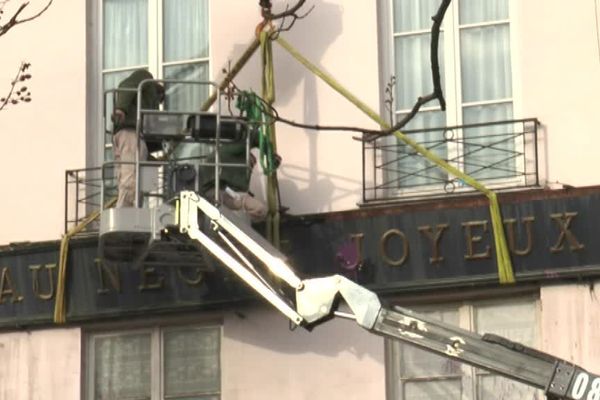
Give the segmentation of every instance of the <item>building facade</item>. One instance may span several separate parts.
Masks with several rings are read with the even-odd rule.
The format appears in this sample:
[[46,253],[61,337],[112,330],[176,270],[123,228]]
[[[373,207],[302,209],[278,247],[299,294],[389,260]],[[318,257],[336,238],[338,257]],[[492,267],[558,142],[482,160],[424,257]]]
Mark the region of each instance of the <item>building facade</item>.
[[[292,330],[284,317],[254,297],[229,275],[200,275],[194,270],[107,265],[97,260],[97,238],[90,234],[72,239],[67,278],[67,324],[53,324],[60,238],[68,227],[74,199],[64,171],[96,167],[112,157],[110,135],[105,135],[104,93],[134,69],[145,68],[161,79],[220,80],[252,41],[261,18],[257,1],[215,0],[90,0],[56,2],[39,19],[17,26],[0,38],[0,88],[8,86],[22,60],[30,61],[32,101],[0,110],[0,128],[10,149],[1,159],[7,191],[0,201],[4,229],[0,230],[0,399],[317,399],[542,398],[540,391],[367,333],[351,321],[335,319],[310,331]],[[447,105],[443,112],[437,102],[428,103],[406,128],[407,135],[464,172],[497,191],[516,279],[515,284],[499,284],[492,227],[486,196],[468,190],[466,182],[436,168],[393,136],[362,143],[355,132],[307,130],[277,123],[277,146],[283,162],[278,172],[282,202],[297,223],[282,225],[283,248],[305,276],[341,273],[375,290],[388,302],[417,309],[467,329],[497,333],[581,365],[591,371],[600,371],[599,310],[595,290],[600,264],[598,240],[600,190],[595,173],[596,124],[595,95],[600,87],[599,9],[596,0],[567,5],[560,1],[452,0],[442,26],[439,51],[441,79]],[[370,2],[326,1],[308,2],[303,10],[314,9],[280,36],[391,124],[410,112],[416,98],[432,91],[429,55],[431,18],[440,1],[397,0]],[[276,110],[288,119],[309,124],[380,128],[376,123],[303,66],[278,44],[273,42]],[[261,92],[261,62],[256,53],[233,81],[240,88]],[[197,109],[208,94],[203,88],[188,90],[173,88],[170,106]],[[263,197],[266,178],[256,169],[251,190]],[[274,9],[285,9],[285,2],[274,2]]]

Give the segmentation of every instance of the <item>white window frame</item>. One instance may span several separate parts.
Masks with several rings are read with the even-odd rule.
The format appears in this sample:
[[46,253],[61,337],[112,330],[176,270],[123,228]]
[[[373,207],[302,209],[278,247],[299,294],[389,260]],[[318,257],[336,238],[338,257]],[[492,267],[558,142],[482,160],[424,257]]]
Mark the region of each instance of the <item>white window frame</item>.
[[[222,356],[223,330],[222,325],[195,323],[189,324],[159,324],[146,327],[127,329],[94,330],[87,332],[84,336],[84,349],[85,353],[84,370],[84,398],[88,400],[95,400],[95,340],[99,338],[115,337],[136,334],[145,333],[150,334],[151,350],[151,379],[150,383],[151,400],[162,400],[166,399],[164,391],[164,375],[163,371],[164,355],[164,351],[163,340],[165,331],[182,329],[219,330],[219,347],[218,352],[220,361]],[[221,398],[222,394],[222,382],[219,382],[220,389],[218,393],[208,392],[202,394],[202,396],[215,396]],[[219,372],[221,378],[222,376],[221,370],[222,366],[221,361],[219,363]]]
[[[528,296],[505,300],[489,300],[446,304],[440,305],[431,305],[424,307],[408,307],[419,312],[453,310],[457,310],[460,328],[471,330],[475,330],[475,309],[485,307],[499,307],[506,305],[533,304],[536,329],[532,347],[541,348],[542,343],[541,320],[541,305],[539,297]],[[388,400],[411,400],[402,398],[399,367],[399,363],[395,358],[394,352],[395,340],[385,338],[386,387],[386,396]],[[481,376],[490,375],[491,373],[460,362],[461,378],[461,385],[463,389],[462,400],[482,400],[477,398],[477,378]],[[538,396],[540,400],[545,398],[542,391],[538,391]],[[416,378],[413,380],[426,380],[426,378]],[[410,344],[401,344],[406,347]],[[431,377],[435,380],[441,378]]]
[[207,7],[208,55],[206,57],[167,62],[163,62],[163,46],[164,42],[163,29],[163,6],[164,0],[147,0],[148,8],[148,63],[142,65],[118,68],[104,69],[103,64],[104,37],[103,26],[104,19],[103,10],[104,0],[90,0],[92,4],[92,11],[88,15],[88,20],[95,20],[96,28],[91,34],[92,39],[88,43],[92,43],[95,48],[91,55],[94,59],[93,65],[88,74],[92,76],[94,88],[94,98],[87,100],[93,104],[88,110],[95,108],[96,118],[92,117],[88,127],[92,131],[87,134],[98,144],[89,148],[97,148],[98,154],[93,158],[98,158],[99,164],[105,160],[105,151],[112,149],[112,142],[105,142],[104,133],[105,123],[102,119],[104,96],[103,80],[105,73],[115,72],[130,71],[141,68],[147,68],[156,79],[164,79],[164,67],[197,63],[206,63],[210,80],[214,79],[210,61],[213,60],[211,28],[212,1],[207,0]]
[[[520,64],[521,59],[518,38],[520,36],[521,26],[518,0],[508,0],[508,19],[489,22],[459,25],[459,0],[453,0],[447,10],[441,29],[444,35],[443,49],[445,57],[445,61],[450,59],[454,62],[444,62],[445,71],[443,92],[446,102],[446,126],[459,126],[463,124],[463,108],[471,106],[512,102],[513,111],[511,119],[516,120],[523,118],[522,111],[522,90]],[[509,35],[512,81],[512,98],[487,101],[462,103],[462,85],[460,65],[460,30],[481,26],[500,25],[508,22],[509,28]],[[381,68],[381,87],[385,87],[391,77],[395,72],[394,37],[404,35],[413,35],[421,33],[430,33],[431,28],[412,31],[408,33],[394,34],[394,28],[393,0],[378,0],[378,18],[380,22],[381,48],[382,52],[380,56]],[[444,193],[437,186],[423,186],[388,189],[389,195],[402,197],[434,192],[440,194]],[[489,188],[515,186],[525,183],[525,177],[514,177],[516,178],[491,179],[482,182]],[[421,107],[420,111],[436,111],[441,109],[435,100]],[[459,155],[462,151],[457,145],[449,144],[448,149],[448,158]],[[389,115],[383,94],[380,100],[381,115]],[[398,115],[405,113],[410,109],[395,111],[395,105],[392,113],[396,119],[390,123],[395,123]],[[386,180],[385,172],[380,170],[377,177],[378,181],[382,182]],[[523,148],[524,143],[518,138],[515,142],[515,148]],[[515,170],[523,170],[522,160],[518,159]],[[472,190],[458,186],[454,193]],[[460,169],[460,158],[458,162],[450,164]],[[448,180],[453,180],[454,176],[448,175]],[[456,132],[457,136],[462,137],[462,132]],[[535,146],[532,142],[525,146]],[[430,93],[422,93],[418,95],[425,95]]]

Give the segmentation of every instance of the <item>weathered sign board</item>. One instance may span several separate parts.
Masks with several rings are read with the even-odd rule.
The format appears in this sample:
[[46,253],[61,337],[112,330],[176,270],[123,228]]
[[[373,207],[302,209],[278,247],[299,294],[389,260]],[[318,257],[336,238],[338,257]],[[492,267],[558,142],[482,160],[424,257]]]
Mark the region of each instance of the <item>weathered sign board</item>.
[[[483,198],[465,198],[406,206],[391,206],[292,218],[282,226],[282,246],[293,266],[304,277],[343,274],[380,292],[426,291],[433,288],[498,283],[493,236],[487,203]],[[77,322],[128,315],[222,307],[253,298],[253,294],[224,269],[204,274],[194,267],[141,266],[130,263],[104,262],[98,258],[97,239],[77,239],[72,242],[69,252],[67,282],[68,305],[67,320]],[[565,191],[537,191],[503,196],[500,200],[505,229],[517,282],[525,282],[600,276],[600,187]],[[10,327],[51,323],[56,295],[59,242],[44,242],[3,248],[0,252],[0,327]]]

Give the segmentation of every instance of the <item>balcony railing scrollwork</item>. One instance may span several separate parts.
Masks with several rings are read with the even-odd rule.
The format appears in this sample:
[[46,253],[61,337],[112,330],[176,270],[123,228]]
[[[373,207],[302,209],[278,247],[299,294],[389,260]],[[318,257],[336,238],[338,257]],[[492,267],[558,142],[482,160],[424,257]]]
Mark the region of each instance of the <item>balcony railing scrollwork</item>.
[[[403,131],[403,133],[448,163],[495,190],[514,189],[539,186],[538,161],[538,135],[539,121],[533,118],[454,126]],[[459,179],[449,174],[431,162],[394,136],[387,136],[363,144],[363,204],[380,202],[453,195],[471,192],[474,190]]]

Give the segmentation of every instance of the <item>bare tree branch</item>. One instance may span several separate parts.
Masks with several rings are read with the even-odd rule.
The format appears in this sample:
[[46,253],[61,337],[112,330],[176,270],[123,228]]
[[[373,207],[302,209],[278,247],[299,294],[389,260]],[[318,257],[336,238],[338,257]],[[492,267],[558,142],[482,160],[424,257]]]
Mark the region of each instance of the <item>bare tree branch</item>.
[[438,100],[442,111],[445,111],[446,105],[441,84],[441,79],[438,54],[440,30],[446,12],[452,0],[443,0],[436,14],[431,18],[434,22],[431,30],[432,36],[430,48],[430,56],[434,91],[433,93]]
[[297,20],[305,18],[314,9],[314,5],[309,8],[306,12],[300,14],[299,11],[307,0],[298,0],[296,4],[293,6],[286,5],[285,11],[275,14],[271,12],[272,4],[270,0],[260,0],[259,3],[261,8],[261,12],[266,24],[277,20],[281,20],[278,28],[271,33],[271,39],[275,39],[280,32],[289,31],[293,26]]
[[[373,141],[382,136],[389,135],[400,130],[410,122],[418,112],[423,105],[433,100],[437,99],[443,112],[447,106],[443,95],[443,91],[441,85],[441,80],[438,54],[440,30],[445,14],[452,0],[443,0],[435,15],[432,18],[433,22],[431,30],[430,59],[432,75],[433,89],[433,93],[419,97],[409,113],[404,116],[401,120],[396,122],[393,126],[369,137],[364,140],[369,141]],[[372,131],[366,130],[365,133],[372,133]]]
[[[22,3],[7,23],[0,25],[0,36],[2,36],[17,25],[23,23],[34,20],[42,15],[50,7],[54,0],[49,0],[47,4],[37,13],[28,18],[18,19],[18,17],[21,13],[29,4],[29,2]],[[8,0],[0,4],[3,9]]]
[[[27,80],[31,79],[31,74],[26,72],[32,64],[25,62],[21,62],[15,78],[11,81],[8,93],[5,97],[0,98],[0,112],[9,105],[15,105],[24,102],[31,102],[31,93],[26,85],[22,85],[17,89],[17,85],[22,84]],[[18,19],[21,14],[29,4],[28,1],[21,4],[7,22],[0,24],[0,36],[4,35],[17,25],[34,20],[44,14],[52,4],[54,0],[49,0],[41,10],[29,17]],[[0,0],[0,20],[3,16],[5,7],[11,0]]]
[[[410,112],[388,129],[378,130],[347,126],[324,126],[320,125],[299,123],[280,116],[275,109],[265,103],[264,112],[269,115],[275,120],[292,126],[306,129],[324,131],[346,131],[359,132],[370,136],[359,139],[365,141],[373,141],[383,136],[389,135],[400,130],[410,122],[424,104],[437,99],[442,110],[445,110],[446,105],[441,84],[438,53],[440,30],[445,14],[452,0],[443,0],[436,13],[432,18],[433,22],[431,30],[430,61],[431,65],[433,88],[433,93],[419,97]],[[295,6],[291,8],[286,13],[276,14],[279,15],[292,15],[304,4],[305,0],[298,0]],[[261,0],[261,6],[265,3],[271,4],[269,0]]]
[[15,105],[21,102],[31,102],[31,93],[26,86],[20,86],[22,87],[15,91],[18,84],[23,83],[31,78],[31,74],[25,72],[30,68],[30,63],[22,62],[17,73],[15,77],[11,82],[10,88],[8,94],[4,97],[0,99],[0,112],[8,105]]
[[275,20],[284,18],[290,16],[294,16],[299,9],[303,6],[306,0],[298,0],[296,4],[291,7],[287,6],[285,11],[274,15],[271,11],[272,5],[270,0],[260,0],[260,5],[262,9],[263,13],[263,17],[269,20]]
[[[366,133],[379,134],[381,130],[366,130],[362,128],[349,126],[335,126],[329,125],[307,124],[297,122],[286,118],[279,115],[279,112],[270,104],[257,95],[256,97],[260,102],[260,108],[262,113],[271,119],[271,121],[267,119],[264,123],[268,125],[274,121],[281,122],[294,127],[322,131],[352,131],[360,133]],[[235,95],[239,95],[239,91],[236,86]]]

